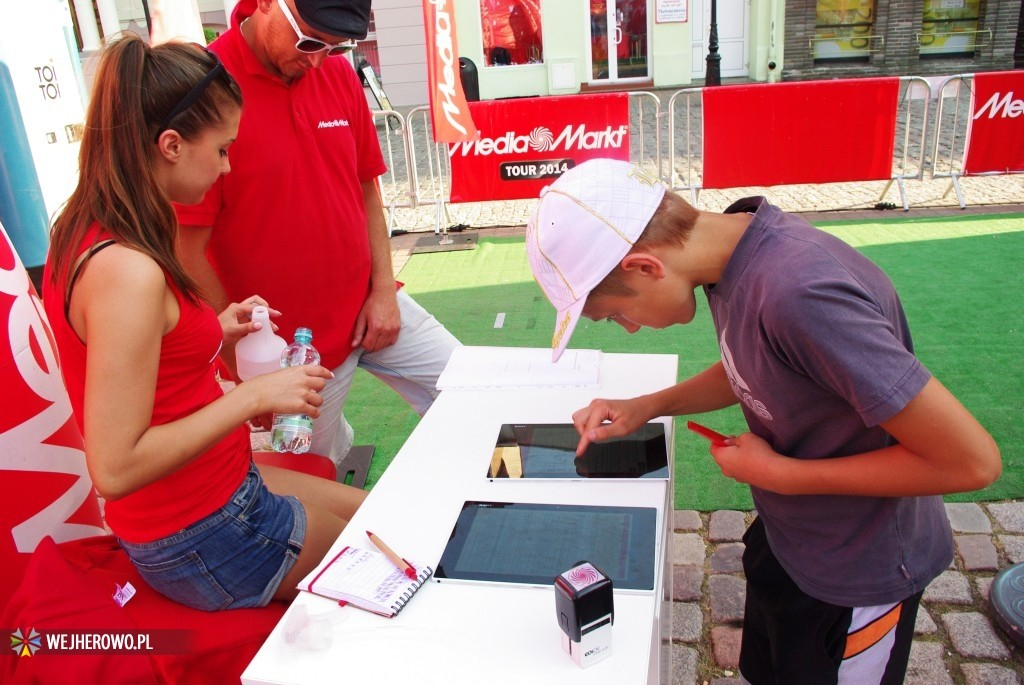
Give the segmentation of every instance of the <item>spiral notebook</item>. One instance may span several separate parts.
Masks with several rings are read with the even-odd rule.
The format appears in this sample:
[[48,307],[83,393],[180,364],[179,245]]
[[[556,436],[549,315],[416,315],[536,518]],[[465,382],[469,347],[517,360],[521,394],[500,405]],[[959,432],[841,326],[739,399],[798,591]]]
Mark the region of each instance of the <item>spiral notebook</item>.
[[334,599],[386,617],[392,617],[400,612],[427,579],[434,573],[430,566],[408,561],[417,572],[417,577],[411,580],[386,556],[378,551],[347,546],[335,556],[317,568],[298,584],[299,589]]

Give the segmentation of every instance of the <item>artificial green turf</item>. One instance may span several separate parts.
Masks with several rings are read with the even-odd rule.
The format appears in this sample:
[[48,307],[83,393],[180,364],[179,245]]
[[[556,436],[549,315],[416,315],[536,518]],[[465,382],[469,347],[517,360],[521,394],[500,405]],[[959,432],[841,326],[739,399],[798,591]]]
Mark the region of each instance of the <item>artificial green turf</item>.
[[[1024,498],[1024,431],[1021,427],[1024,344],[1021,265],[1024,254],[1024,214],[929,219],[887,218],[869,222],[822,222],[817,225],[862,250],[890,275],[902,297],[909,318],[917,353],[925,365],[978,417],[1002,447],[1004,467],[1001,479],[982,491],[948,496],[949,502]],[[549,346],[555,313],[530,275],[522,238],[490,238],[481,240],[476,250],[414,255],[400,275],[408,292],[467,345]],[[698,294],[698,313],[691,324],[660,331],[644,329],[631,337],[615,324],[581,320],[572,340],[573,347],[602,349],[607,352],[678,353],[680,380],[718,360],[718,349],[704,298]],[[377,445],[369,482],[374,483],[416,424],[417,417],[398,396],[376,379],[359,372],[345,412],[356,431],[357,442]],[[707,445],[676,423],[676,507],[701,510],[748,509],[752,504],[747,487],[723,477],[707,451]],[[745,427],[738,407],[695,418],[725,433],[740,433]],[[497,313],[505,313],[503,328],[493,328]]]

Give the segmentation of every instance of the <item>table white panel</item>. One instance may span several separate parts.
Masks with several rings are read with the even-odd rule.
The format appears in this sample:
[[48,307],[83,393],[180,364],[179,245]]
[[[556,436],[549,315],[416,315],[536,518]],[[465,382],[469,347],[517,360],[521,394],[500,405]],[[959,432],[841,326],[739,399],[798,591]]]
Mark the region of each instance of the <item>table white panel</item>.
[[[388,619],[302,592],[242,676],[244,684],[344,682],[411,685],[577,683],[618,685],[645,682],[660,669],[652,657],[665,652],[652,643],[659,633],[672,497],[671,480],[490,481],[485,476],[501,423],[571,423],[571,414],[595,397],[630,397],[664,388],[677,380],[675,355],[607,355],[603,357],[600,387],[463,390],[444,390],[416,428],[329,553],[334,554],[346,545],[369,546],[365,531],[372,530],[401,555],[437,564],[464,501],[473,500],[654,507],[658,510],[655,591],[616,591],[612,657],[583,670],[562,651],[552,588],[430,580],[397,617]],[[326,623],[330,646],[286,642],[283,629],[301,607],[315,620]],[[673,440],[671,419],[661,419],[665,424],[671,465]]]

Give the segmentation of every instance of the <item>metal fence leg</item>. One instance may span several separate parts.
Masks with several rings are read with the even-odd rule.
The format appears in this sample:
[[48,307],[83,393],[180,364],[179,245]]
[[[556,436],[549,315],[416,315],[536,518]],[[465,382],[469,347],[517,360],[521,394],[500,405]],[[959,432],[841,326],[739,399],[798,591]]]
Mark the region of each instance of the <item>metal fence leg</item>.
[[958,181],[958,177],[955,173],[951,177],[951,185],[955,191],[958,202],[961,209],[965,209],[966,205],[963,195],[962,190]]
[[894,181],[896,181],[900,196],[901,204],[904,211],[909,211],[909,203],[907,197],[903,176],[898,176],[894,178],[890,178],[879,197],[880,204],[884,199],[889,191]]
[[393,234],[395,219],[395,208],[390,206],[387,210],[387,227],[388,237],[390,238]]
[[901,176],[900,178],[896,179],[899,190],[902,206],[904,211],[909,211],[909,205],[905,187],[904,180]]
[[878,199],[879,202],[883,201],[886,195],[890,189],[893,182],[896,178],[890,178],[880,195]]
[[954,190],[960,207],[961,209],[965,209],[966,205],[963,196],[962,191],[958,182],[958,178],[956,174],[950,175],[950,183],[942,196],[944,198],[948,196],[950,190]]

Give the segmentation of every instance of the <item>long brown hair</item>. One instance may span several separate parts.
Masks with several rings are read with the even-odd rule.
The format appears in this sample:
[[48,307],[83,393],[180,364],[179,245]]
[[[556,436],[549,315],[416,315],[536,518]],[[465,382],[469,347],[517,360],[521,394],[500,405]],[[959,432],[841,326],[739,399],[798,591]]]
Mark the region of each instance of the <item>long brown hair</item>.
[[[187,274],[175,254],[176,215],[170,200],[157,183],[153,170],[153,155],[158,154],[154,138],[163,120],[217,64],[216,58],[197,46],[183,43],[166,43],[152,48],[131,33],[106,47],[97,71],[80,149],[78,185],[55,220],[51,235],[52,276],[55,282],[65,282],[90,225],[95,221],[119,243],[148,255],[164,268],[178,287],[192,303],[199,300],[199,288]],[[222,70],[190,107],[167,123],[186,140],[223,121],[222,108],[226,105],[241,106],[241,91],[228,72]]]

